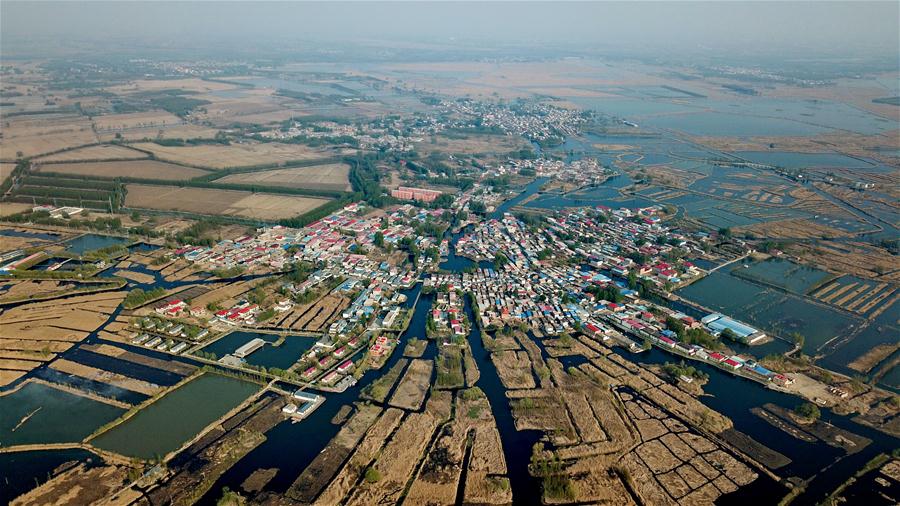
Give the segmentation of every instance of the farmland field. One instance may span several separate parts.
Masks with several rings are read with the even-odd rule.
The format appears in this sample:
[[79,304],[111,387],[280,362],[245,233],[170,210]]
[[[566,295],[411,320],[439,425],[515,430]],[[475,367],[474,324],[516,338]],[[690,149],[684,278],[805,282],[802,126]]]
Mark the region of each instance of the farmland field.
[[43,163],[56,162],[68,162],[77,161],[113,159],[136,159],[147,158],[146,154],[123,146],[109,145],[99,145],[75,149],[39,158],[38,161]]
[[38,167],[37,171],[50,172],[64,174],[107,177],[130,177],[150,179],[181,180],[191,179],[209,173],[200,169],[185,167],[168,163],[150,160],[135,160],[133,161],[117,161],[45,164]]
[[219,130],[199,125],[189,124],[170,124],[166,126],[150,126],[129,128],[126,130],[99,130],[97,133],[100,141],[105,142],[116,140],[116,135],[120,135],[122,139],[129,141],[145,141],[149,139],[183,139],[206,138],[213,138]]
[[159,110],[157,111],[151,111],[135,113],[106,115],[93,118],[93,122],[95,129],[99,131],[108,130],[119,130],[139,127],[162,126],[178,124],[183,120],[168,112]]
[[183,188],[168,186],[157,186],[129,184],[127,188],[126,206],[134,208],[144,208],[164,210],[172,210],[203,214],[217,214],[271,220],[291,217],[303,214],[327,203],[329,199],[294,196],[263,194],[239,191],[197,188]]
[[163,146],[153,143],[139,143],[134,146],[151,152],[159,159],[201,167],[207,167],[217,169],[236,167],[283,163],[288,161],[309,160],[331,156],[328,151],[316,149],[301,145],[289,145],[276,143],[254,144],[179,146]]
[[4,160],[12,160],[21,152],[22,156],[33,156],[98,142],[88,119],[80,116],[56,115],[47,114],[39,118],[23,117],[9,118],[5,120],[2,143],[0,143],[0,151]]
[[7,178],[15,167],[15,163],[0,163],[0,183]]
[[347,191],[351,190],[348,178],[349,166],[342,163],[334,163],[314,166],[272,170],[228,175],[215,181],[225,183],[233,183],[250,184],[257,183],[269,186],[279,186],[295,188]]

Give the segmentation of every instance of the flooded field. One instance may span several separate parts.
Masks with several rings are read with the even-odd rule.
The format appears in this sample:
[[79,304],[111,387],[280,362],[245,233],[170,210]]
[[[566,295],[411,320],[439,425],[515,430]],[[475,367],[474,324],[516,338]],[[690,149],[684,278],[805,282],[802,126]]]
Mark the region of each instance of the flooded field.
[[871,167],[871,163],[862,160],[837,153],[811,153],[768,151],[740,151],[733,154],[754,163],[758,163],[788,168],[833,167],[849,168],[860,167],[864,168]]
[[786,119],[745,115],[722,112],[700,112],[702,113],[659,116],[647,119],[647,123],[656,127],[680,131],[695,135],[711,135],[740,137],[766,135],[787,136],[808,136],[820,134],[830,131],[826,127]]
[[746,281],[718,270],[702,280],[679,291],[680,296],[758,327],[762,330],[785,337],[797,332],[805,337],[804,353],[815,354],[816,350],[833,338],[844,334],[859,325],[861,320],[806,301],[802,298]]
[[0,468],[3,472],[3,481],[0,487],[0,504],[10,504],[13,499],[30,490],[37,484],[41,484],[47,481],[48,477],[60,466],[67,463],[82,463],[97,464],[102,461],[94,454],[88,451],[80,449],[68,449],[64,450],[43,450],[5,453],[0,453]]
[[126,421],[93,439],[91,443],[98,447],[128,456],[133,456],[146,459],[164,455],[176,449],[214,421],[259,390],[259,385],[233,378],[209,373],[197,378],[167,394]]
[[0,232],[0,236],[9,237],[13,237],[46,241],[55,241],[59,239],[60,235],[55,233],[48,233],[9,229],[2,229]]
[[66,250],[72,253],[79,254],[119,244],[123,244],[129,242],[126,238],[93,234],[86,234],[66,242]]
[[797,294],[805,294],[812,289],[821,285],[833,277],[832,273],[811,267],[802,265],[786,260],[773,258],[757,263],[739,265],[731,270],[732,274],[739,277],[775,286]]
[[129,361],[119,360],[80,348],[69,351],[66,358],[78,363],[119,374],[130,378],[134,378],[158,385],[165,386],[172,386],[182,379],[181,375],[171,372]]
[[884,310],[883,305],[890,302],[895,289],[890,283],[880,282],[869,279],[864,279],[854,276],[844,275],[812,291],[810,295],[821,302],[836,306],[848,311],[866,315]]
[[125,411],[118,407],[67,392],[44,384],[31,382],[11,394],[0,396],[0,446],[6,446],[70,442],[79,442],[99,427],[121,415]]
[[247,356],[245,360],[248,364],[270,368],[286,369],[299,360],[301,356],[315,344],[316,338],[297,336],[286,336],[283,342],[277,345],[273,344],[280,340],[280,335],[251,332],[233,332],[203,348],[203,352],[213,353],[219,358],[232,353],[238,348],[255,338],[259,338],[268,341],[266,345]]

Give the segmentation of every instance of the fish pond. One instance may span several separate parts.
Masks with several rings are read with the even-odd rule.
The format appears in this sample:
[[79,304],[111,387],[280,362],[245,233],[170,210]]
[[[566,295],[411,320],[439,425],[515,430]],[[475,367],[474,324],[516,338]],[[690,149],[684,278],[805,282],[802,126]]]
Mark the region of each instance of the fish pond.
[[263,339],[267,343],[243,359],[249,364],[269,368],[275,368],[286,369],[299,360],[303,354],[315,344],[316,338],[288,335],[282,340],[280,335],[240,331],[228,334],[203,348],[202,352],[213,353],[218,358],[224,357],[255,338]]
[[52,387],[42,383],[29,382],[11,394],[0,396],[0,445],[5,447],[18,445],[78,442],[88,436],[99,427],[115,419],[123,413],[124,409]]
[[222,416],[259,390],[259,385],[238,379],[211,373],[206,373],[168,393],[127,420],[90,441],[94,446],[124,455],[147,459],[168,454],[192,438],[208,425]]
[[742,278],[767,284],[798,294],[804,294],[832,279],[834,275],[826,271],[803,265],[784,259],[771,258],[762,262],[743,264],[731,269],[732,274]]
[[816,350],[835,337],[848,333],[861,323],[861,319],[819,305],[780,290],[763,286],[717,270],[705,278],[682,289],[677,293],[682,297],[757,327],[764,331],[785,337],[797,331],[805,337],[804,352],[813,356]]
[[129,242],[127,238],[112,236],[108,236],[96,234],[85,234],[69,241],[65,243],[67,251],[76,254],[82,254],[86,252],[108,247]]

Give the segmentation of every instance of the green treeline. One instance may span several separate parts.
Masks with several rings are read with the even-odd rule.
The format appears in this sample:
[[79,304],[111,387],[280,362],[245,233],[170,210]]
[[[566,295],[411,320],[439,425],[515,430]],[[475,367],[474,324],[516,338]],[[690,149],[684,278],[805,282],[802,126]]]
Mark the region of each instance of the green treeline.
[[142,305],[150,301],[161,297],[166,294],[166,290],[160,287],[145,291],[139,288],[135,288],[128,293],[122,303],[126,309],[131,309]]

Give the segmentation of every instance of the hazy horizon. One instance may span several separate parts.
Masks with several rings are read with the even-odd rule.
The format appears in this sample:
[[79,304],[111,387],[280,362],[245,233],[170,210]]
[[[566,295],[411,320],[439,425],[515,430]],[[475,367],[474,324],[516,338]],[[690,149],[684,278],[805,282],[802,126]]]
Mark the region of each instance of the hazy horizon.
[[702,54],[712,56],[747,56],[896,58],[898,53],[900,2],[492,2],[488,3],[444,2],[34,2],[3,1],[0,27],[3,57],[52,57],[62,53],[90,53],[91,45],[106,45],[107,53],[173,52],[183,50],[280,52],[309,49],[309,45],[361,45],[369,48],[383,44],[401,44],[477,51],[534,47],[572,48],[583,52],[618,52],[638,54]]

